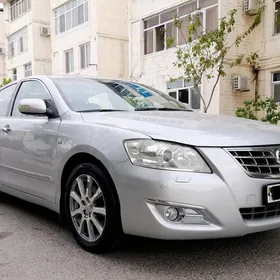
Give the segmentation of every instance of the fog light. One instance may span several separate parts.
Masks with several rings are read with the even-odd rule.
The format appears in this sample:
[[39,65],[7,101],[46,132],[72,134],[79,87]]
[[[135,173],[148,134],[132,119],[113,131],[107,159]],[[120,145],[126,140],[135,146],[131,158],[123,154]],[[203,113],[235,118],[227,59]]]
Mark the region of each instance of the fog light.
[[178,217],[179,216],[179,212],[176,208],[170,207],[166,209],[165,214],[166,218],[171,221],[175,221]]

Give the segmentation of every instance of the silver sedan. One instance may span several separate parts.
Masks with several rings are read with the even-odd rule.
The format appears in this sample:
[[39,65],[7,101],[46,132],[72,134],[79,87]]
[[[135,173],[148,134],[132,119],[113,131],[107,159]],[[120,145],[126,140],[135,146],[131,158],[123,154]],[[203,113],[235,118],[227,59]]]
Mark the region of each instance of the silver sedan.
[[97,253],[119,248],[125,234],[161,239],[201,239],[233,237],[280,227],[280,128],[255,121],[243,120],[232,117],[217,116],[196,112],[186,105],[148,86],[127,81],[84,78],[76,76],[36,76],[11,83],[0,90],[0,190],[4,192],[50,209],[60,214],[61,219],[68,222],[78,243],[86,250]]

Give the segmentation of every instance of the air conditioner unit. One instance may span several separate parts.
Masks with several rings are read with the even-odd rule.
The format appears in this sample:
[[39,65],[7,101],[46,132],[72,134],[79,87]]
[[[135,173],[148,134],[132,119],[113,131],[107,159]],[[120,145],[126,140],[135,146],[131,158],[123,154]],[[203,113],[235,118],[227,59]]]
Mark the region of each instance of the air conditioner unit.
[[233,91],[249,91],[248,83],[248,79],[247,77],[243,77],[239,75],[237,75],[233,77],[232,86]]
[[50,36],[50,32],[48,27],[41,27],[40,29],[40,33],[42,36],[46,36],[46,37]]
[[244,3],[243,10],[246,14],[251,15],[256,15],[258,7],[257,6],[257,1],[259,0],[244,0]]

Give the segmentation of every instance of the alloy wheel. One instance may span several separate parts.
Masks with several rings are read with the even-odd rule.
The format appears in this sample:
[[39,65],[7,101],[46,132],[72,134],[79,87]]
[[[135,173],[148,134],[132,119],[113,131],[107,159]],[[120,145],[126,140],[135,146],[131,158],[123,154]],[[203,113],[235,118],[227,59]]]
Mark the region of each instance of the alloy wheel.
[[69,202],[71,218],[76,231],[85,241],[90,242],[94,242],[98,240],[103,233],[106,222],[106,205],[103,193],[99,185],[95,179],[91,176],[86,174],[82,174],[77,177],[74,181],[71,187]]

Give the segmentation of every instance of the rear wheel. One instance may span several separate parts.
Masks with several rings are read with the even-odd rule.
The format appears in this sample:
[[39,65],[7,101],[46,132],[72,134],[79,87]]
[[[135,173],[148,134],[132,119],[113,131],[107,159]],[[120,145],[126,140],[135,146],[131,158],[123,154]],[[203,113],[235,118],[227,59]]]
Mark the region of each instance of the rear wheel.
[[96,253],[100,253],[118,249],[120,246],[122,238],[122,233],[120,219],[120,214],[117,196],[114,188],[102,170],[93,164],[85,163],[77,166],[72,172],[67,183],[66,189],[65,202],[67,218],[72,230],[74,236],[77,242],[86,250]]

